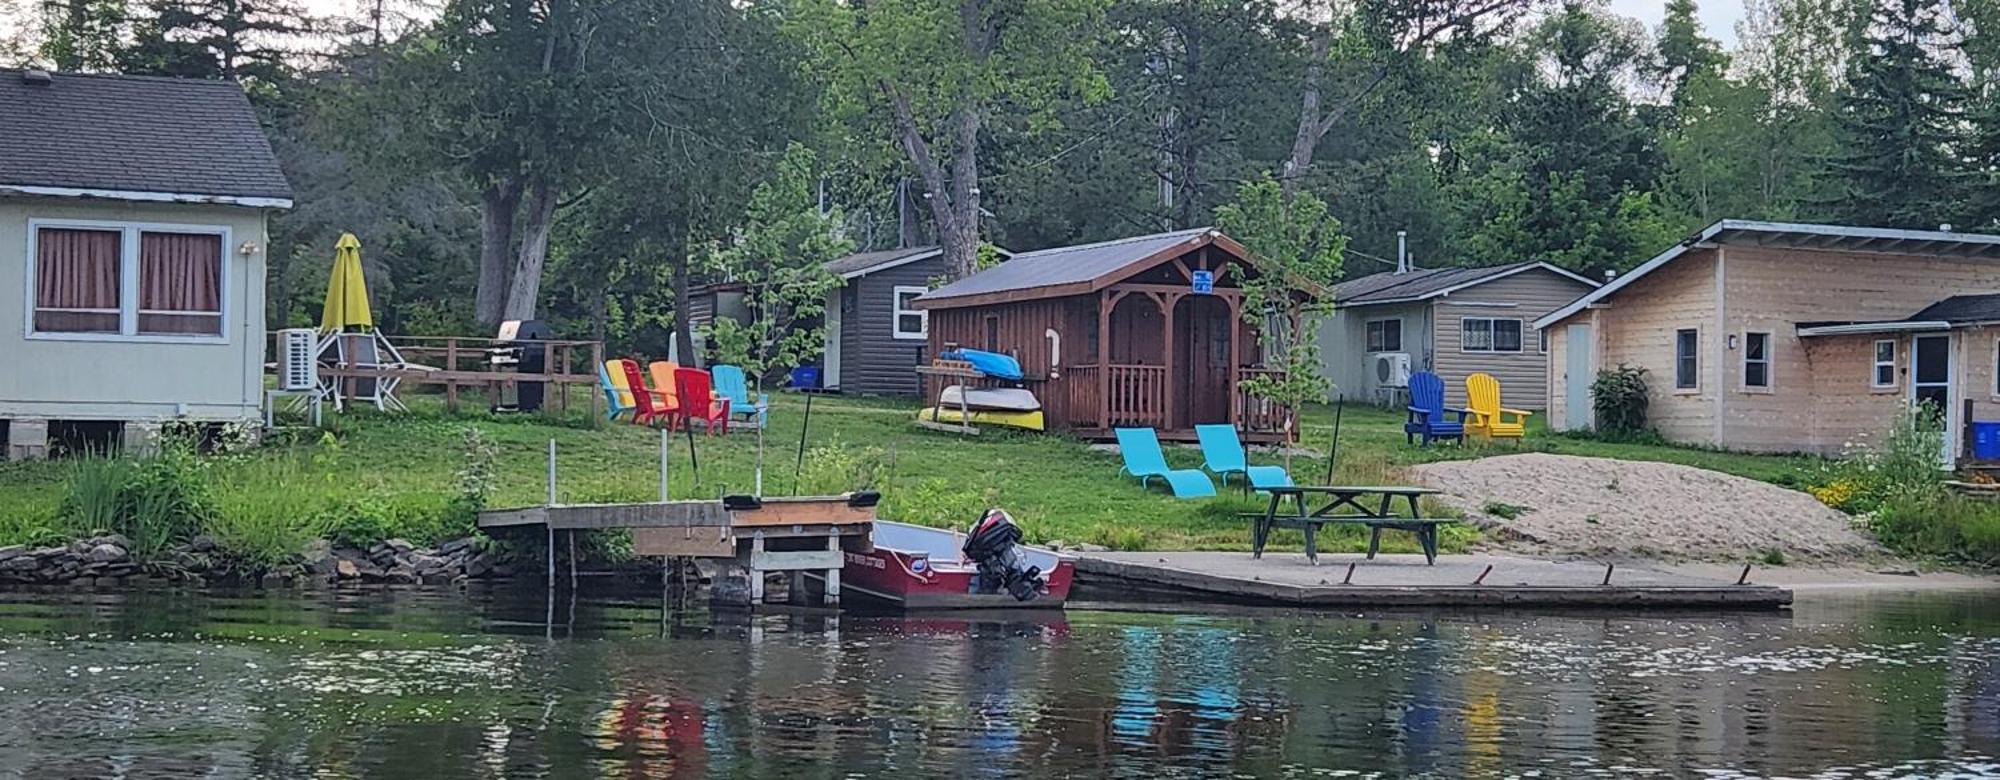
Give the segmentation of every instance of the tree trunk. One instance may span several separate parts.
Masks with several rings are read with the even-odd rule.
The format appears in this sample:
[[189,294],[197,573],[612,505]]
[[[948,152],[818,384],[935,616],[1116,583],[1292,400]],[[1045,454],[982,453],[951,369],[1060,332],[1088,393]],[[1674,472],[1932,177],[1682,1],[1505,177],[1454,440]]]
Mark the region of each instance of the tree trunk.
[[478,324],[489,327],[496,326],[502,317],[509,276],[514,222],[519,202],[518,180],[509,177],[501,181],[490,183],[482,194],[481,207],[481,244],[476,285],[474,317]]
[[522,239],[503,313],[503,319],[514,320],[534,319],[536,313],[543,270],[546,262],[557,199],[556,186],[545,178],[538,178],[528,187]]
[[673,336],[676,353],[682,366],[700,367],[701,363],[696,353],[690,319],[692,302],[690,283],[690,260],[687,248],[685,215],[670,214],[666,228],[666,251],[671,270],[674,301],[674,317]]

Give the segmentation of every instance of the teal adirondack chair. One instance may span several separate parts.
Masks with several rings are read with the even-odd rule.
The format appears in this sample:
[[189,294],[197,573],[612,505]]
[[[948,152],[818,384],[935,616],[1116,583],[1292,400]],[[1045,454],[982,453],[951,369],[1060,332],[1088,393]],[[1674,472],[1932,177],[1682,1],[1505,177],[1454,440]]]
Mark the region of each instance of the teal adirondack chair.
[[768,414],[769,404],[768,394],[760,394],[754,404],[751,399],[747,379],[743,369],[734,365],[718,364],[710,368],[715,394],[730,401],[731,415],[741,417],[745,424],[760,428],[764,426]]
[[1212,480],[1198,469],[1172,469],[1167,464],[1155,431],[1150,428],[1116,428],[1115,432],[1124,464],[1121,471],[1141,479],[1142,488],[1152,478],[1157,477],[1164,480],[1177,498],[1213,497],[1216,493]]
[[1282,466],[1255,466],[1247,464],[1247,454],[1234,427],[1226,424],[1199,424],[1195,429],[1208,471],[1218,476],[1226,488],[1231,474],[1242,474],[1249,488],[1262,489],[1293,486],[1293,480]]

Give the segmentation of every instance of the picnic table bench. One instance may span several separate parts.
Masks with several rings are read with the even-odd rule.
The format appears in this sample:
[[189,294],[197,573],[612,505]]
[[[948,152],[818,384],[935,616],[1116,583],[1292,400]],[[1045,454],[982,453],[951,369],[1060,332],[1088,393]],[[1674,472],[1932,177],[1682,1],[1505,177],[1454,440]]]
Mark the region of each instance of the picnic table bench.
[[[1317,564],[1316,536],[1320,526],[1328,524],[1349,524],[1366,526],[1372,531],[1367,556],[1371,561],[1378,552],[1383,529],[1406,530],[1415,534],[1428,562],[1434,565],[1437,552],[1437,527],[1458,521],[1448,518],[1427,518],[1422,515],[1419,498],[1440,492],[1431,488],[1396,486],[1281,486],[1263,489],[1271,496],[1266,511],[1247,513],[1253,520],[1253,558],[1260,558],[1273,528],[1294,528],[1304,530],[1306,556],[1310,562]],[[1398,498],[1407,500],[1409,511],[1408,517],[1397,516],[1392,508]],[[1323,503],[1308,512],[1308,497],[1324,498]],[[1286,498],[1292,499],[1293,512],[1282,512]]]

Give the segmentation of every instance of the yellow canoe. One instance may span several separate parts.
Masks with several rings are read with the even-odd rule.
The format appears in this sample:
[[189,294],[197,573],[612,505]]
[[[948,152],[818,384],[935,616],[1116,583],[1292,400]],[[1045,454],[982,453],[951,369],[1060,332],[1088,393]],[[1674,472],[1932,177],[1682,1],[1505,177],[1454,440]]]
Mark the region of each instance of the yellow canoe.
[[[969,415],[969,422],[974,425],[992,425],[1019,428],[1036,431],[1045,431],[1043,411],[1011,411],[972,409]],[[960,409],[947,407],[942,409],[928,408],[919,411],[916,419],[951,424],[957,424],[965,421]]]

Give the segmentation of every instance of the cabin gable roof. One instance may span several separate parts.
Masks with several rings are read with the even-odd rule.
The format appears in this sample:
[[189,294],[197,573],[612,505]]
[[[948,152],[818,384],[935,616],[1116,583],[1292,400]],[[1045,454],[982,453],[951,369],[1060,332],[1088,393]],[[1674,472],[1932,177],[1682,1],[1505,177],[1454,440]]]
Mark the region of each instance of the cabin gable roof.
[[1005,302],[1093,293],[1140,272],[1205,246],[1215,245],[1240,260],[1250,260],[1250,251],[1211,226],[1081,245],[1053,248],[1014,255],[1010,260],[927,293],[917,300],[920,307],[932,309],[974,306]]

